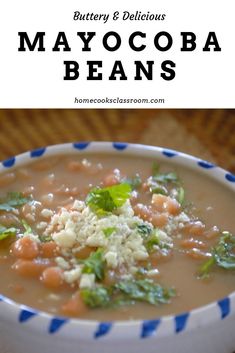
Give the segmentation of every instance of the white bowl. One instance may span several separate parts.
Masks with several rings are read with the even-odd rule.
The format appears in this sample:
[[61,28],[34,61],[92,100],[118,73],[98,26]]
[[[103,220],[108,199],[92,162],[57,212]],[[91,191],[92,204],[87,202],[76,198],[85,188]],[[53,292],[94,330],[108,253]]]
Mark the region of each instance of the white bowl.
[[[228,297],[197,309],[174,316],[159,317],[154,320],[143,320],[116,322],[101,322],[73,319],[60,318],[16,303],[0,294],[0,353],[66,353],[91,353],[96,352],[111,353],[118,353],[122,352],[135,353],[144,352],[153,353],[232,353],[235,349],[235,293],[231,293]],[[210,163],[182,153],[157,147],[123,143],[99,142],[86,143],[81,141],[80,143],[57,145],[28,152],[2,162],[0,166],[0,173],[7,170],[16,168],[36,159],[42,159],[46,156],[61,154],[79,154],[83,156],[99,152],[110,154],[126,154],[136,156],[141,158],[150,157],[177,165],[186,166],[198,173],[206,175],[229,188],[231,192],[235,192],[235,176],[228,172]]]

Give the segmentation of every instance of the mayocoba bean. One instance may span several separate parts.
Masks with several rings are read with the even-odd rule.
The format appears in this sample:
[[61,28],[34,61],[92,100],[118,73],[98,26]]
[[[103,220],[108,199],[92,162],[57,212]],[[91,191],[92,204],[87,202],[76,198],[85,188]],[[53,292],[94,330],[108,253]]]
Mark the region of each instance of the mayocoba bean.
[[74,316],[79,316],[85,313],[88,309],[81,297],[80,291],[77,291],[71,298],[71,299],[66,302],[66,303],[62,305],[61,310],[63,315]]
[[48,207],[51,206],[54,200],[54,194],[52,193],[48,193],[43,195],[42,195],[40,199],[40,200],[42,203],[44,207]]
[[105,176],[103,180],[103,183],[105,187],[112,186],[117,184],[120,183],[121,178],[120,171],[118,169],[114,169],[114,170]]
[[157,211],[153,210],[147,206],[139,203],[133,207],[135,214],[144,220],[151,222],[155,227],[162,227],[165,225],[166,225],[168,218],[168,213],[164,212],[161,213]]
[[96,250],[96,248],[87,246],[85,247],[79,248],[74,251],[75,254],[78,259],[84,259],[88,258],[90,254]]
[[108,286],[112,285],[116,282],[118,277],[116,272],[113,270],[109,270],[105,272],[104,281],[103,279],[103,284]]
[[205,229],[205,224],[204,224],[200,221],[193,221],[195,222],[191,222],[185,225],[183,229],[184,233],[191,235],[201,236],[204,235]]
[[208,230],[204,232],[204,234],[207,239],[211,239],[216,238],[220,233],[220,229],[219,231],[218,227],[214,226]]
[[41,275],[40,279],[43,284],[48,288],[59,288],[63,283],[63,272],[59,267],[55,266],[51,267],[49,267],[44,270]]
[[189,239],[185,239],[181,241],[181,246],[186,249],[198,248],[199,249],[204,249],[208,246],[204,243],[206,242],[201,241],[191,238]]
[[6,227],[11,227],[13,224],[17,226],[21,223],[16,215],[12,214],[6,212],[6,213],[0,215],[0,224],[5,226]]
[[163,255],[162,252],[156,251],[151,254],[150,253],[149,260],[150,262],[153,267],[157,267],[159,264],[159,262],[168,261],[172,256],[173,252],[169,250],[168,252]]
[[41,243],[40,246],[40,255],[44,258],[52,258],[59,255],[59,251],[58,247],[56,243],[52,241],[48,241],[50,242]]
[[67,167],[70,172],[78,172],[82,170],[82,166],[81,162],[72,160],[73,161],[69,161]]
[[207,258],[211,256],[209,253],[205,252],[198,248],[193,248],[189,250],[186,253],[189,257],[194,259],[197,260],[202,260]]
[[39,248],[37,243],[29,237],[28,236],[24,236],[12,244],[12,252],[13,256],[24,259],[33,259],[37,257],[39,253]]
[[168,214],[166,213],[152,213],[151,217],[148,220],[152,223],[154,227],[162,227],[166,225],[168,218]]
[[32,205],[28,204],[26,204],[22,207],[21,212],[22,216],[25,218],[27,218],[28,214],[32,214],[33,213],[32,209]]
[[39,278],[39,277],[43,271],[44,270],[51,265],[52,265],[50,261],[46,261],[44,258],[44,261],[40,260],[34,260],[18,259],[12,266],[13,270],[14,270],[20,275],[24,277],[35,278]]
[[152,215],[152,213],[146,205],[139,203],[133,207],[135,215],[136,215],[145,220],[148,220]]
[[177,200],[174,199],[168,196],[163,195],[159,194],[153,194],[152,199],[152,207],[159,212],[167,212],[172,215],[177,215],[180,211],[180,205]]

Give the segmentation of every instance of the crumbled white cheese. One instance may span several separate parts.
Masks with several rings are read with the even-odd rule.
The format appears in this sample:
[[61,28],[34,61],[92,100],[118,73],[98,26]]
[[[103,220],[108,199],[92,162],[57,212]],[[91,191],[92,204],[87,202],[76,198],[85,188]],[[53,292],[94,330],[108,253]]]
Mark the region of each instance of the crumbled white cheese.
[[136,250],[138,251],[134,251],[133,256],[136,261],[144,260],[148,258],[148,256],[149,256],[147,251],[145,250]]
[[76,267],[69,271],[65,271],[64,274],[64,278],[66,282],[70,284],[74,282],[78,281],[79,277],[80,279],[81,273],[81,266],[76,266]]
[[26,220],[32,222],[36,221],[35,220],[35,218],[33,214],[27,213],[25,216]]
[[36,227],[37,227],[37,229],[41,230],[45,229],[48,225],[47,222],[39,222]]
[[146,275],[149,277],[154,277],[159,276],[159,270],[155,268],[153,269],[152,269],[148,271],[146,271]]
[[56,243],[58,245],[61,247],[68,248],[72,248],[73,246],[76,242],[76,234],[73,229],[71,229],[67,228],[51,235],[53,239]]
[[47,208],[43,209],[41,212],[41,215],[46,218],[51,218],[49,217],[53,216],[53,211],[49,209],[45,209]]
[[117,214],[121,214],[127,217],[133,217],[134,215],[134,211],[132,207],[131,208],[130,200],[127,200],[124,204],[123,206],[118,209]]
[[107,263],[108,267],[112,268],[116,268],[118,264],[117,253],[113,251],[108,251],[105,255],[104,257]]
[[62,257],[56,257],[55,260],[58,266],[63,269],[66,270],[68,270],[70,268],[70,264]]
[[[53,228],[52,237],[57,244],[62,248],[72,248],[77,242],[80,246],[101,247],[104,249],[107,265],[114,268],[124,263],[132,265],[137,261],[148,258],[148,253],[143,243],[143,239],[136,229],[136,224],[143,224],[143,222],[139,217],[135,217],[129,199],[123,206],[118,209],[116,213],[106,217],[100,218],[95,214],[81,201],[75,201],[70,210],[62,209],[59,215],[58,214],[53,216],[49,225],[45,232],[48,236]],[[107,238],[102,230],[113,227],[117,230]]]
[[80,281],[79,287],[82,289],[83,288],[90,288],[94,287],[95,281],[95,275],[93,274],[82,274]]
[[177,216],[175,218],[175,222],[178,223],[183,222],[185,223],[190,221],[190,219],[188,215],[184,212],[182,212]]
[[175,216],[170,216],[168,217],[168,221],[167,225],[163,228],[166,233],[171,237],[178,228],[183,228],[184,224],[190,221],[190,219],[186,213],[185,212],[181,212],[179,215]]
[[166,234],[167,233],[162,230],[160,228],[157,232],[158,236],[160,241],[167,244],[169,247],[173,247],[172,238]]
[[22,235],[22,237],[27,236],[27,238],[29,238],[34,241],[38,243],[40,243],[41,242],[38,235],[34,234],[30,234],[32,233],[26,235]]
[[[71,257],[71,251],[67,248],[60,248],[61,255],[64,257],[69,258]],[[77,264],[77,260],[75,258],[75,260]],[[71,258],[70,261],[71,263]]]
[[[61,208],[58,214],[53,215],[47,227],[44,232],[44,235],[50,235],[60,248],[61,254],[69,259],[70,270],[65,273],[65,279],[68,283],[72,283],[78,280],[81,276],[80,287],[91,286],[95,277],[85,274],[81,274],[81,271],[77,267],[76,251],[74,249],[89,247],[96,249],[100,247],[102,248],[104,259],[108,268],[113,269],[123,266],[128,270],[124,275],[131,275],[136,272],[136,262],[146,260],[149,256],[148,252],[144,244],[144,238],[138,231],[137,225],[146,225],[153,230],[153,225],[134,215],[134,212],[129,200],[121,207],[116,210],[112,214],[102,217],[97,216],[83,201],[76,200],[70,209]],[[172,246],[172,240],[163,230],[158,230],[158,236],[161,241]],[[114,228],[113,232],[107,236],[104,231],[106,228]],[[158,247],[157,251],[163,251]],[[62,261],[60,267],[63,268]]]
[[83,159],[82,162],[81,162],[84,167],[90,167],[91,165],[91,161],[90,163],[87,159]]
[[85,205],[83,201],[77,200],[75,200],[73,205],[72,208],[74,210],[82,211],[83,210]]
[[60,299],[60,295],[52,293],[51,293],[46,297],[50,300],[55,301],[59,301]]
[[134,275],[138,272],[138,267],[134,266],[130,267],[130,272],[133,276]]
[[153,182],[153,178],[151,175],[146,181],[147,186],[151,186]]
[[107,245],[108,240],[104,237],[104,233],[102,232],[98,232],[100,233],[94,233],[90,236],[87,238],[86,243],[88,246],[95,247],[102,247]]
[[162,256],[166,256],[165,257],[169,256],[169,252],[168,249],[163,248],[162,250],[161,248],[161,252]]

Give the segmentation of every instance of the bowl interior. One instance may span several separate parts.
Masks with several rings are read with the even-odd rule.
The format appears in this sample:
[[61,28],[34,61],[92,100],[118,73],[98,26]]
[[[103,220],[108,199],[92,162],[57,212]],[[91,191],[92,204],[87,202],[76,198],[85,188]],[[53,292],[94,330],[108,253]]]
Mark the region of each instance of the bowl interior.
[[[176,334],[182,331],[189,330],[203,325],[207,325],[216,320],[220,320],[234,313],[235,301],[235,293],[231,293],[230,295],[224,298],[205,306],[181,314],[157,318],[154,320],[144,320],[109,322],[101,322],[57,317],[19,304],[5,297],[0,295],[1,314],[3,318],[21,323],[30,322],[31,327],[45,329],[51,334],[58,332],[62,335],[68,335],[68,330],[70,330],[70,335],[76,335],[79,327],[79,337],[98,338],[102,336],[110,335],[115,338],[122,337],[129,338],[133,336],[143,337],[142,338],[150,336],[157,330],[161,336],[172,334]],[[204,175],[222,184],[233,192],[235,192],[235,176],[228,172],[209,162],[201,160],[183,153],[158,147],[147,146],[135,144],[104,142],[77,142],[79,143],[57,145],[39,149],[22,154],[2,162],[0,166],[0,172],[4,172],[46,157],[51,156],[73,154],[79,154],[82,156],[87,156],[100,153],[115,155],[121,155],[138,156],[141,164],[141,158],[156,158],[160,161],[166,162],[169,164],[186,167],[202,175]]]

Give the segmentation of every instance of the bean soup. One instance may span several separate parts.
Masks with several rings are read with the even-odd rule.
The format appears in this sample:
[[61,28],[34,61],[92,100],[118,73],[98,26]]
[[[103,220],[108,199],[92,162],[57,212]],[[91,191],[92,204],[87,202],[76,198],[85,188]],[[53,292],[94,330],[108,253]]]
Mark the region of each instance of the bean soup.
[[235,238],[234,195],[219,183],[183,167],[169,165],[147,158],[141,160],[137,157],[101,155],[93,155],[85,158],[75,155],[48,157],[0,175],[0,293],[18,302],[55,315],[90,319],[109,320],[145,319],[184,312],[221,298],[235,290]]

